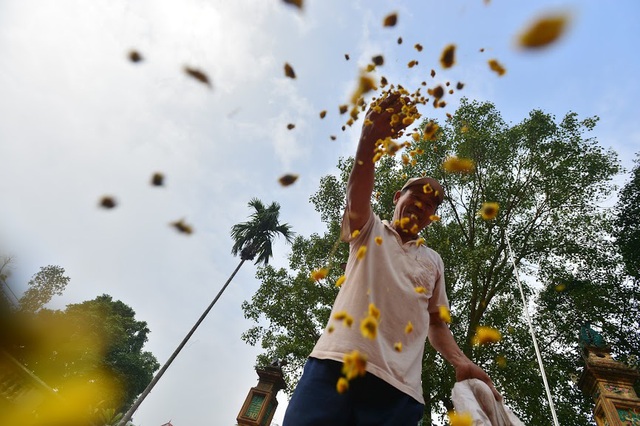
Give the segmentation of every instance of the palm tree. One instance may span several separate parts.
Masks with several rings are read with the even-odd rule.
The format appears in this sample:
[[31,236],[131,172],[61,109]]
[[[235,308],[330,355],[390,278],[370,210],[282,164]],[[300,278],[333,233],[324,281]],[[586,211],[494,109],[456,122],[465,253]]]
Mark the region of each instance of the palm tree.
[[133,404],[121,420],[118,426],[125,426],[139,406],[162,376],[215,304],[246,260],[253,260],[257,254],[256,264],[267,265],[272,255],[272,243],[274,238],[282,235],[289,244],[293,241],[294,234],[289,224],[279,224],[279,213],[280,205],[273,201],[267,208],[258,198],[254,198],[247,204],[255,210],[251,215],[249,221],[232,226],[231,234],[234,244],[231,251],[234,256],[240,255],[240,262],[216,296],[173,353]]

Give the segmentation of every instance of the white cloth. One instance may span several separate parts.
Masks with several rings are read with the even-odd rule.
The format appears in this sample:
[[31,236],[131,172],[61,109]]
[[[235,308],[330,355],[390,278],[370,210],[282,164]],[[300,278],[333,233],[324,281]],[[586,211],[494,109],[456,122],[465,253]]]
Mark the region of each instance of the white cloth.
[[487,384],[478,379],[468,379],[455,384],[452,391],[452,399],[455,409],[459,413],[468,413],[472,416],[473,422],[473,426],[525,426],[513,413],[510,409],[501,402],[496,400],[491,390]]

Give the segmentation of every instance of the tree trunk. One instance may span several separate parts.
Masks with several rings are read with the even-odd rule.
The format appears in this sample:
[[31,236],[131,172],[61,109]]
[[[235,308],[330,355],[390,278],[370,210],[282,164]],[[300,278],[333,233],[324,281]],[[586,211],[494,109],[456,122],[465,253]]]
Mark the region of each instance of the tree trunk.
[[137,398],[118,424],[118,426],[126,426],[139,406],[163,375],[194,333],[225,290],[245,261],[243,258],[214,299],[200,317],[176,349],[154,377],[142,393]]

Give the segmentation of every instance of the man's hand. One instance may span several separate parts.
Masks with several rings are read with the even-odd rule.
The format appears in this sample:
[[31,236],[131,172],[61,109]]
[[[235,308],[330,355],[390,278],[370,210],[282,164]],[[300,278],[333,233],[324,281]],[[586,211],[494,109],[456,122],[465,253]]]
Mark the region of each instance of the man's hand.
[[[363,126],[361,138],[374,143],[379,139],[384,139],[388,137],[395,137],[411,123],[404,120],[407,116],[403,110],[404,106],[406,111],[411,111],[415,112],[415,106],[411,106],[409,98],[401,97],[399,93],[391,93],[377,100],[369,109],[365,117],[365,123]],[[397,121],[392,123],[392,117],[397,114]]]
[[456,374],[456,381],[461,381],[474,378],[480,380],[484,382],[488,385],[497,401],[502,401],[502,397],[495,387],[492,381],[488,375],[484,370],[474,363],[469,360],[468,362],[462,363],[456,366],[455,370]]

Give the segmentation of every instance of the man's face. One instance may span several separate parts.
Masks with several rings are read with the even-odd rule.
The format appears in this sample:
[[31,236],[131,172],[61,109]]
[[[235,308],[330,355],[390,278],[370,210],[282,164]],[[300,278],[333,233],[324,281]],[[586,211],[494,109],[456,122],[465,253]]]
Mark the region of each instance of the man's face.
[[395,208],[393,220],[393,226],[399,233],[414,236],[428,225],[431,221],[430,216],[434,215],[438,204],[434,193],[436,189],[430,192],[425,192],[422,185],[416,185],[408,188],[403,192],[399,191],[395,193],[394,200]]

